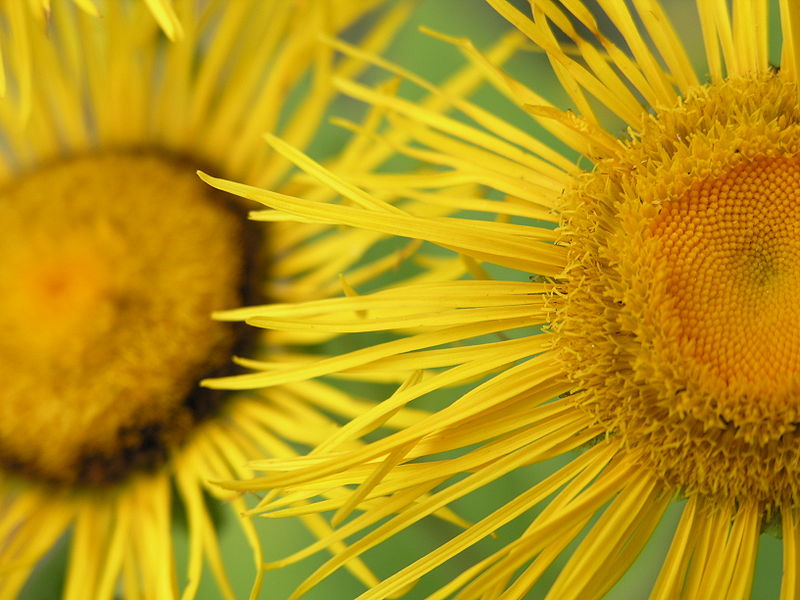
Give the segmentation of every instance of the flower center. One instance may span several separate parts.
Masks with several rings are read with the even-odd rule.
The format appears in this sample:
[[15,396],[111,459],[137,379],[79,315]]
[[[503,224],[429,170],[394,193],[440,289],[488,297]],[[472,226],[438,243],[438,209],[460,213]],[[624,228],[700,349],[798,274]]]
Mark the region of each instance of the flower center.
[[0,372],[4,387],[0,413],[0,461],[9,470],[51,482],[98,484],[116,480],[133,468],[146,468],[164,459],[168,446],[181,442],[213,401],[195,388],[197,380],[225,366],[238,337],[232,326],[212,321],[210,311],[241,305],[245,277],[244,220],[228,199],[200,183],[188,165],[158,154],[121,153],[89,156],[53,164],[16,180],[0,194],[0,222],[3,226],[0,250]]
[[741,163],[719,177],[699,182],[680,198],[667,204],[651,226],[651,234],[662,241],[658,255],[667,270],[666,291],[682,324],[680,342],[686,354],[693,357],[726,385],[742,392],[761,395],[763,387],[779,385],[800,372],[800,334],[795,324],[800,324],[800,158],[777,157]]
[[575,384],[575,401],[629,447],[637,450],[645,463],[677,492],[760,503],[766,512],[785,506],[800,507],[800,85],[777,74],[753,79],[735,79],[694,89],[684,100],[645,119],[642,130],[566,193],[561,232],[570,256],[564,279],[553,295],[553,327],[560,358]]

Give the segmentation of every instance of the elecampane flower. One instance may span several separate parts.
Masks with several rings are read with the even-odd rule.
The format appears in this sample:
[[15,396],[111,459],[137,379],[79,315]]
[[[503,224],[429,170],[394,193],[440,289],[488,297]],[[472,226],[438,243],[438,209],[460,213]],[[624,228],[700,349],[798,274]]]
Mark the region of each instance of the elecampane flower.
[[[651,598],[749,598],[759,535],[766,526],[782,531],[784,557],[781,598],[799,598],[800,478],[798,455],[798,305],[800,164],[800,3],[779,2],[779,31],[772,31],[767,2],[697,0],[709,76],[697,72],[658,0],[599,1],[604,26],[580,0],[531,0],[530,17],[505,0],[488,1],[518,29],[483,55],[468,40],[452,39],[487,80],[569,150],[561,151],[474,101],[455,86],[438,89],[376,56],[373,62],[435,93],[452,112],[412,103],[392,93],[341,79],[339,88],[388,115],[393,128],[379,141],[424,162],[420,171],[333,174],[307,162],[298,163],[311,175],[335,185],[346,201],[321,203],[206,176],[215,187],[251,198],[298,220],[344,225],[432,242],[464,256],[474,279],[389,288],[370,295],[252,311],[250,324],[281,331],[308,328],[344,334],[406,328],[408,335],[316,364],[215,380],[212,386],[246,390],[338,372],[394,372],[407,378],[391,399],[355,419],[306,458],[258,462],[265,476],[227,485],[234,490],[283,489],[287,499],[265,498],[260,508],[273,517],[334,510],[335,534],[278,564],[298,560],[334,541],[358,538],[299,587],[298,596],[342,565],[445,506],[515,470],[559,456],[569,458],[562,467],[448,541],[362,594],[364,599],[391,597],[512,521],[533,511],[524,533],[473,563],[430,597],[524,598],[559,555],[569,556],[547,593],[548,598],[601,598],[627,570],[674,499],[687,499]],[[535,87],[500,70],[498,62],[529,42],[544,51],[575,110],[560,111],[537,93]],[[362,447],[347,449],[341,444],[365,435],[394,411],[437,390],[467,383],[469,391],[418,423]],[[605,129],[597,113],[602,107],[626,125],[620,137]],[[770,34],[782,40],[777,67],[769,60]],[[513,273],[507,280],[491,280],[487,268]],[[403,212],[392,214],[373,205],[377,198]],[[458,214],[457,208],[485,213],[490,219]],[[313,502],[307,507],[286,507],[299,499]],[[375,127],[355,127],[368,139]],[[474,183],[495,192],[476,195]]]
[[[232,352],[267,359],[325,341],[325,334],[249,335],[237,324],[212,321],[210,312],[242,305],[330,295],[342,288],[337,275],[361,260],[361,249],[375,244],[373,232],[333,235],[322,226],[278,223],[255,226],[247,222],[241,201],[201,184],[194,172],[202,166],[253,183],[300,193],[306,185],[286,177],[292,164],[263,144],[263,132],[279,132],[300,148],[311,142],[333,93],[330,72],[353,77],[364,66],[356,59],[333,60],[332,50],[317,43],[320,34],[333,35],[354,23],[377,3],[317,0],[291,2],[175,2],[184,36],[169,43],[147,10],[159,2],[107,2],[100,20],[64,2],[53,6],[46,31],[38,21],[22,21],[36,69],[9,73],[13,85],[30,76],[30,118],[21,119],[13,96],[0,104],[0,224],[0,370],[4,387],[0,411],[0,598],[15,598],[39,560],[70,530],[70,556],[64,593],[66,598],[169,598],[194,596],[207,560],[225,598],[234,597],[224,570],[205,496],[220,493],[208,481],[248,476],[247,459],[292,454],[293,444],[317,444],[336,427],[327,413],[359,414],[362,404],[323,384],[300,382],[263,392],[230,394],[197,389],[200,378],[227,373]],[[188,530],[188,566],[176,568],[172,544],[173,494],[184,507]],[[381,48],[408,8],[401,4],[376,22],[362,43],[375,50]],[[354,284],[392,263],[380,260],[351,271]],[[255,529],[243,518],[240,523],[253,548],[256,566],[262,561]],[[313,516],[305,522],[318,535],[328,531],[322,519]],[[243,501],[233,499],[231,512],[245,511]],[[370,581],[370,572],[355,564],[356,574]]]

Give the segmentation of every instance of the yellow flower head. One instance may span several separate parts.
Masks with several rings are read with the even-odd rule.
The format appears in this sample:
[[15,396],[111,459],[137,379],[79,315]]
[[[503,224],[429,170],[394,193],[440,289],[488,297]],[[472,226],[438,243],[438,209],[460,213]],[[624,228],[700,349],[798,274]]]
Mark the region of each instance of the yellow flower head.
[[[298,160],[308,173],[333,186],[346,201],[323,204],[208,177],[216,185],[303,220],[341,224],[435,243],[459,254],[473,278],[390,288],[365,296],[252,312],[252,324],[280,330],[308,327],[341,333],[405,328],[409,335],[330,360],[273,373],[261,372],[217,380],[215,387],[251,388],[340,371],[405,374],[405,384],[380,405],[350,423],[307,458],[258,462],[263,478],[227,484],[237,490],[283,489],[287,499],[267,498],[260,508],[275,516],[336,509],[330,542],[362,534],[349,548],[325,564],[298,589],[298,596],[348,561],[462,497],[528,465],[563,456],[563,465],[431,552],[371,588],[362,598],[385,598],[402,593],[423,576],[497,531],[503,547],[467,565],[431,597],[526,598],[560,554],[567,557],[546,598],[599,598],[626,572],[674,498],[683,501],[682,518],[651,594],[653,598],[749,598],[760,531],[766,525],[782,527],[784,551],[782,598],[798,598],[800,520],[798,307],[800,151],[800,3],[780,1],[780,68],[770,66],[768,2],[697,0],[709,77],[697,73],[659,0],[599,1],[608,34],[582,0],[531,0],[531,17],[504,0],[488,2],[518,29],[483,54],[467,40],[450,38],[475,67],[438,88],[375,56],[373,62],[430,90],[431,98],[420,104],[343,79],[338,87],[390,116],[391,125],[378,140],[424,163],[420,171],[386,174],[341,169],[337,174]],[[497,65],[531,42],[544,52],[575,110],[561,111]],[[467,383],[468,391],[418,423],[355,450],[341,445],[372,430],[395,410],[435,391]],[[469,99],[477,72],[547,131],[538,137]],[[607,109],[627,126],[621,137],[604,129],[597,112]],[[501,528],[529,511],[536,511],[520,535],[510,540]],[[322,541],[277,564],[289,563],[324,547]],[[562,153],[541,140],[551,134],[568,149]],[[298,499],[315,499],[309,508],[285,508]],[[354,127],[369,139],[375,126]],[[480,217],[458,214],[458,208],[483,213]],[[377,200],[401,212],[389,215]]]
[[[253,337],[239,324],[211,320],[210,313],[249,304],[330,295],[342,287],[337,276],[361,259],[359,249],[375,243],[374,233],[336,236],[315,225],[249,224],[242,201],[205,186],[194,173],[199,167],[252,183],[298,192],[307,186],[287,178],[291,163],[265,146],[262,134],[276,131],[301,148],[312,140],[333,94],[330,74],[356,75],[364,65],[356,59],[333,60],[333,50],[318,43],[320,34],[336,35],[378,3],[333,0],[173,2],[184,33],[171,43],[152,17],[172,2],[104,2],[101,20],[66,2],[54,3],[45,28],[29,15],[21,20],[35,69],[8,72],[13,90],[29,89],[29,118],[20,120],[16,92],[0,104],[0,224],[0,377],[5,384],[0,409],[0,598],[16,597],[38,562],[70,530],[70,556],[64,592],[66,598],[156,598],[194,597],[207,560],[225,598],[239,597],[226,578],[205,496],[219,493],[208,481],[248,476],[247,460],[266,455],[290,456],[293,444],[319,443],[336,426],[326,412],[353,414],[363,405],[324,385],[305,382],[262,393],[232,394],[198,388],[199,379],[233,372],[228,365],[234,352],[280,363],[282,352],[325,341],[325,335],[295,334]],[[188,565],[176,568],[172,542],[173,485],[188,522]],[[363,41],[368,48],[381,49],[407,9],[401,6],[381,19]],[[240,523],[253,548],[257,566],[262,560],[254,527],[243,518]],[[318,534],[328,530],[318,517],[305,521]],[[241,499],[233,499],[233,513],[247,509]],[[371,574],[356,564],[357,575],[371,582]],[[383,266],[366,264],[364,273],[380,271]]]
[[799,294],[796,272],[800,265],[793,221],[798,214],[796,195],[800,173],[800,94],[796,83],[766,72],[762,77],[735,78],[689,92],[676,108],[663,108],[626,147],[622,156],[606,159],[565,194],[561,233],[570,253],[563,286],[553,304],[559,308],[552,325],[563,365],[573,365],[572,378],[584,391],[577,403],[618,434],[625,444],[639,449],[655,472],[677,489],[738,502],[755,501],[768,513],[778,506],[800,502],[798,447],[792,433],[800,419],[799,404],[800,342],[791,329]]

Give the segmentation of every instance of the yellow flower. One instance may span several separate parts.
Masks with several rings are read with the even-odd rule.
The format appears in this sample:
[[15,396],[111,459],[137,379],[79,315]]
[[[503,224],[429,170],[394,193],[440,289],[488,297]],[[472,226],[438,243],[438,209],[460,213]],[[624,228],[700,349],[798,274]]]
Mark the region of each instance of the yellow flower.
[[[442,545],[368,590],[361,598],[389,598],[496,531],[505,545],[466,567],[431,598],[524,598],[558,556],[568,556],[546,598],[601,598],[628,569],[673,500],[683,499],[682,514],[651,598],[749,598],[759,536],[767,525],[783,530],[784,563],[781,598],[800,598],[800,456],[800,383],[798,199],[800,172],[800,3],[780,1],[781,67],[770,66],[767,2],[743,2],[697,0],[710,79],[702,81],[658,0],[598,3],[616,32],[606,35],[583,1],[532,0],[532,18],[502,0],[488,2],[518,29],[483,55],[466,40],[451,39],[485,78],[545,130],[538,138],[471,100],[460,78],[438,89],[375,56],[373,62],[428,89],[459,117],[342,79],[339,87],[392,117],[383,142],[430,165],[419,172],[372,174],[342,169],[337,176],[305,161],[297,164],[336,189],[347,201],[323,204],[206,176],[211,183],[303,221],[340,224],[432,242],[464,256],[475,279],[394,287],[365,296],[253,311],[250,323],[280,331],[307,328],[342,333],[405,328],[409,335],[316,364],[220,379],[212,385],[245,390],[342,371],[406,374],[407,380],[390,399],[354,420],[306,458],[259,461],[264,477],[226,484],[237,490],[282,489],[288,499],[266,498],[260,508],[273,517],[335,509],[336,533],[277,564],[298,560],[336,540],[360,535],[348,549],[327,562],[298,589],[298,596],[350,560],[446,506],[522,467],[563,456],[562,466]],[[496,66],[528,41],[544,51],[576,111],[560,111],[536,93],[536,79],[527,85]],[[362,447],[347,449],[341,444],[369,433],[393,411],[440,389],[469,383],[469,390],[422,421]],[[610,110],[627,128],[620,138],[603,128],[598,109]],[[509,540],[500,528],[534,510],[521,535]],[[561,153],[542,139],[552,135],[569,149]],[[458,215],[456,209],[482,212],[489,218]],[[377,199],[401,212],[393,214],[371,203]],[[309,507],[285,507],[298,500],[312,501]],[[425,209],[449,207],[451,216]],[[511,276],[491,280],[486,270]],[[496,192],[477,194],[474,183]]]
[[[70,554],[64,594],[68,598],[169,598],[194,596],[207,560],[225,598],[234,596],[221,561],[206,496],[221,493],[207,481],[249,476],[245,463],[254,457],[291,455],[293,444],[317,444],[336,427],[329,413],[353,416],[364,404],[320,383],[300,382],[260,393],[229,394],[197,389],[199,378],[227,373],[232,351],[279,363],[289,347],[299,357],[305,344],[325,342],[325,334],[247,335],[239,325],[211,320],[210,312],[256,302],[274,302],[330,295],[342,288],[338,279],[377,238],[372,232],[335,235],[316,225],[248,224],[242,202],[203,185],[194,173],[199,167],[261,185],[300,192],[306,185],[286,177],[293,165],[263,144],[263,132],[279,132],[301,148],[312,140],[331,97],[330,73],[353,76],[365,66],[356,59],[333,60],[333,50],[317,43],[320,33],[336,34],[378,3],[327,0],[206,2],[181,1],[174,4],[184,35],[168,43],[147,10],[160,2],[105,3],[101,20],[63,2],[53,6],[46,32],[36,21],[23,22],[35,70],[9,73],[12,89],[30,75],[30,119],[21,120],[13,98],[0,103],[2,154],[0,161],[0,376],[4,388],[0,411],[0,598],[15,598],[39,560],[71,529]],[[188,565],[176,569],[171,536],[173,485],[188,523]],[[380,19],[363,42],[375,50],[382,48],[408,8],[403,4]],[[260,565],[262,559],[254,527],[243,518],[239,521]],[[391,263],[388,259],[353,270],[354,284]],[[316,535],[329,531],[322,519],[312,516],[305,522]],[[242,499],[233,500],[231,513],[246,510]],[[370,582],[370,572],[355,564],[357,575]]]

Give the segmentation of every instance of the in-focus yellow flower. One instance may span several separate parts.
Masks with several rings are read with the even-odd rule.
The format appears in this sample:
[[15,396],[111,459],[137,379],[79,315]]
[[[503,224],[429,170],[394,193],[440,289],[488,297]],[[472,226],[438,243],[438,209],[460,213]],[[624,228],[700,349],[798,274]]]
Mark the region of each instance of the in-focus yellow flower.
[[[254,311],[251,324],[278,330],[312,329],[343,333],[406,328],[409,335],[306,367],[220,379],[213,386],[246,389],[345,370],[404,373],[408,380],[389,400],[355,419],[307,458],[260,461],[263,477],[228,485],[235,490],[282,489],[288,499],[267,498],[260,508],[273,516],[335,509],[335,534],[278,564],[299,559],[337,540],[360,537],[303,583],[298,596],[344,564],[430,514],[520,468],[560,456],[565,464],[445,543],[370,589],[361,598],[389,598],[496,531],[504,544],[499,550],[471,563],[430,598],[523,598],[558,556],[568,556],[546,598],[601,598],[628,569],[673,500],[685,498],[679,522],[651,598],[749,598],[759,535],[767,524],[782,529],[784,553],[782,598],[800,598],[800,344],[798,315],[800,263],[800,3],[780,1],[781,68],[770,66],[767,2],[746,1],[697,0],[710,78],[699,76],[658,0],[601,1],[603,18],[617,30],[606,36],[583,1],[533,0],[530,18],[504,0],[488,1],[519,30],[482,55],[466,40],[451,39],[494,86],[575,155],[560,152],[524,127],[507,123],[451,86],[437,91],[460,118],[343,79],[339,88],[385,112],[408,141],[389,133],[384,142],[433,167],[418,172],[336,176],[307,163],[300,165],[322,181],[334,181],[346,202],[322,204],[209,177],[211,183],[304,221],[340,224],[432,242],[466,257],[474,279],[389,288],[370,295]],[[576,111],[561,111],[495,64],[527,40],[544,51]],[[391,412],[440,389],[469,383],[469,391],[420,422],[357,449],[345,450],[340,444],[370,432]],[[627,125],[621,138],[603,128],[597,112],[602,106]],[[523,534],[509,540],[500,528],[533,510]],[[376,63],[437,93],[414,75],[374,57]],[[403,212],[393,215],[368,203],[377,198]],[[481,212],[489,219],[457,215],[456,209]],[[486,265],[503,274],[508,280],[490,280]],[[285,508],[289,501],[312,500],[309,507]],[[475,195],[473,183],[497,192]],[[425,208],[451,208],[450,217]]]
[[[65,2],[52,7],[47,30],[26,23],[35,71],[9,74],[12,85],[31,74],[30,119],[20,121],[14,101],[0,103],[0,225],[0,376],[4,387],[0,410],[0,598],[14,598],[38,562],[66,532],[72,531],[64,595],[68,598],[169,598],[194,596],[207,560],[225,598],[234,597],[224,569],[206,499],[210,480],[249,476],[244,464],[254,457],[292,455],[293,444],[316,444],[336,427],[328,413],[359,414],[363,405],[324,385],[306,381],[263,392],[234,394],[197,390],[198,379],[226,373],[232,352],[278,361],[282,353],[325,341],[325,335],[294,334],[252,337],[237,324],[212,321],[210,312],[256,302],[275,302],[330,295],[342,288],[337,274],[348,270],[375,241],[374,233],[331,235],[321,226],[275,223],[268,226],[247,224],[243,202],[205,186],[194,173],[200,167],[253,183],[300,192],[305,184],[286,178],[292,164],[266,147],[261,135],[276,131],[301,148],[312,140],[332,95],[330,72],[352,77],[365,65],[350,58],[334,62],[332,50],[318,43],[320,32],[333,35],[352,24],[378,3],[329,0],[205,2],[182,0],[174,4],[184,32],[180,40],[168,42],[147,10],[159,2],[107,2],[100,20]],[[188,523],[188,566],[176,569],[171,534],[173,486]],[[362,41],[368,48],[381,49],[408,9],[404,4],[384,14]],[[391,263],[388,259],[353,270],[354,284]],[[240,521],[259,565],[262,560],[255,531],[247,519]],[[305,520],[316,535],[329,531],[319,516]],[[356,564],[356,573],[369,582],[371,574]],[[244,511],[243,501],[235,500],[230,512]]]

